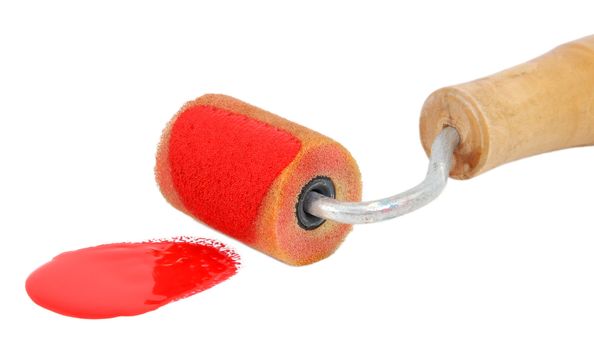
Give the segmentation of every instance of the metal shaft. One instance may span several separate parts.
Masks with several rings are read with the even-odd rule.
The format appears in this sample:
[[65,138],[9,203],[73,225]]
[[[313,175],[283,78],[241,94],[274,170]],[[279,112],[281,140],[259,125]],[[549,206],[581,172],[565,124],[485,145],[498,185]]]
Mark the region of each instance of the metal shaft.
[[406,214],[426,205],[437,197],[443,190],[447,182],[452,163],[453,153],[459,142],[460,138],[458,132],[453,127],[446,127],[438,135],[432,144],[429,166],[425,179],[418,185],[402,193],[386,198],[373,201],[357,202],[344,202],[328,197],[316,192],[309,192],[305,199],[304,206],[305,211],[314,216],[347,224],[357,224],[377,222],[397,217]]

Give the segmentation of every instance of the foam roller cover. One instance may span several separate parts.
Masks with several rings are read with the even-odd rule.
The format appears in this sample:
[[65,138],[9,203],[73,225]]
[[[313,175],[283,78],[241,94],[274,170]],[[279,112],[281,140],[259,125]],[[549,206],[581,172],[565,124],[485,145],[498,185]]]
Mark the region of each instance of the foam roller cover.
[[297,218],[297,208],[303,188],[317,178],[332,182],[336,198],[345,201],[359,201],[361,197],[361,185],[359,168],[349,152],[334,140],[268,112],[233,98],[222,95],[205,95],[186,104],[172,119],[164,130],[157,154],[156,177],[162,193],[173,206],[196,219],[248,245],[289,264],[302,265],[318,261],[333,253],[351,229],[351,225],[327,221],[313,229],[304,227]]

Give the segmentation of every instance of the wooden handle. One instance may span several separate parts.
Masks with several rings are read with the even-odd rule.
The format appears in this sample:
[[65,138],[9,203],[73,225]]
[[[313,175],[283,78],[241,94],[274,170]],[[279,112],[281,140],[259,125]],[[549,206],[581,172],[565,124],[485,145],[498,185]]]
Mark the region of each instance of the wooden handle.
[[559,46],[538,58],[485,78],[437,90],[427,98],[422,110],[420,124],[421,137],[424,149],[429,154],[432,141],[444,126],[454,126],[460,134],[461,142],[455,153],[455,161],[450,175],[455,178],[467,179],[500,165],[521,158],[545,152],[577,146],[594,145],[594,35]]

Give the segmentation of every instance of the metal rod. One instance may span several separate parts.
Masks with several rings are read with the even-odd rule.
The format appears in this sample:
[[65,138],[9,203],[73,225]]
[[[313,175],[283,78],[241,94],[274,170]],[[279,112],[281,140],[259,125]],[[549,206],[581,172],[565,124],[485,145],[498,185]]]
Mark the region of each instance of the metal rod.
[[453,127],[446,127],[438,135],[432,145],[429,166],[425,179],[418,185],[402,193],[386,198],[373,201],[357,202],[344,202],[328,197],[316,192],[309,192],[305,199],[304,206],[305,211],[314,216],[347,224],[357,224],[377,222],[397,217],[411,212],[424,206],[436,198],[443,190],[447,182],[452,164],[453,153],[459,142],[460,138],[458,132]]

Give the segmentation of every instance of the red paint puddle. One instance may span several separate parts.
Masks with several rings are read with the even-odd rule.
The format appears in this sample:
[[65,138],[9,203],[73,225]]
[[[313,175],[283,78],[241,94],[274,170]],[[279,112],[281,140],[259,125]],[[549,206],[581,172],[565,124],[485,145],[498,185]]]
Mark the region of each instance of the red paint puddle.
[[239,267],[239,255],[219,241],[181,237],[169,240],[134,243],[120,243],[103,245],[62,253],[33,272],[26,281],[26,290],[33,301],[46,309],[68,316],[93,319],[137,315],[156,309],[170,302],[184,298],[212,287],[234,275]]

